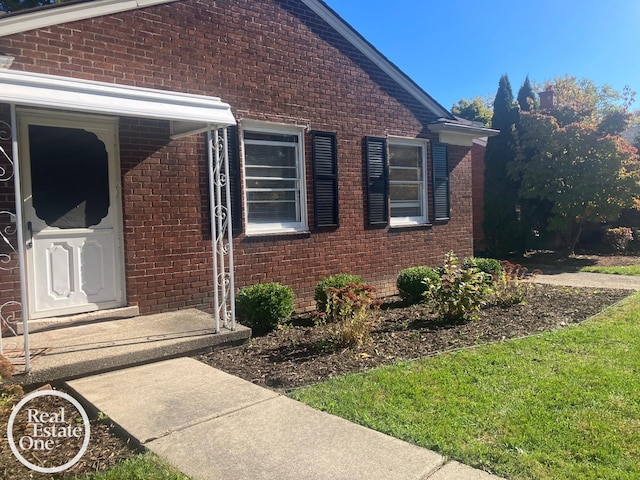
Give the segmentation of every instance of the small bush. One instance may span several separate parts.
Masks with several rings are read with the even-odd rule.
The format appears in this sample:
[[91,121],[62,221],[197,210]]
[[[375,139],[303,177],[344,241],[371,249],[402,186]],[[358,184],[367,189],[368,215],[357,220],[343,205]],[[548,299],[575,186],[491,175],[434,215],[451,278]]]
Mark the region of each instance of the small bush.
[[431,267],[423,266],[416,266],[402,270],[398,275],[396,283],[397,288],[402,299],[413,304],[423,301],[425,292],[429,284],[434,282],[438,282],[440,278],[439,274]]
[[425,293],[425,300],[433,302],[436,309],[443,319],[447,321],[459,321],[468,320],[474,312],[479,311],[482,306],[486,304],[488,298],[492,292],[487,281],[487,274],[481,271],[472,263],[466,268],[458,267],[458,257],[452,252],[448,252],[445,256],[445,262],[442,268],[440,282],[429,285]]
[[489,280],[497,278],[502,274],[503,270],[503,266],[501,262],[495,259],[491,258],[476,257],[466,258],[463,265],[465,269],[467,268],[475,266],[481,271],[489,275]]
[[295,296],[292,289],[277,282],[252,285],[241,289],[236,297],[236,312],[241,323],[252,328],[257,333],[265,333],[270,331],[280,324],[288,320],[294,312],[295,304]]
[[350,283],[340,288],[327,287],[326,291],[327,299],[325,310],[322,320],[327,326],[332,337],[339,346],[362,346],[370,337],[371,331],[375,324],[376,316],[380,303],[375,297],[375,287],[362,283]]
[[360,277],[355,275],[343,273],[336,274],[326,277],[318,283],[315,289],[314,298],[316,302],[316,307],[318,312],[325,312],[326,308],[327,298],[326,290],[328,287],[337,288],[342,288],[352,283],[357,284],[365,284],[364,280]]
[[625,252],[633,238],[633,232],[631,228],[627,227],[618,227],[616,228],[610,228],[605,230],[604,235],[604,241],[606,246],[611,250],[617,252]]
[[530,280],[540,271],[529,273],[527,268],[507,261],[502,261],[502,273],[496,278],[494,278],[493,293],[495,303],[503,307],[524,303],[528,292],[536,286],[530,281],[525,281],[528,276]]

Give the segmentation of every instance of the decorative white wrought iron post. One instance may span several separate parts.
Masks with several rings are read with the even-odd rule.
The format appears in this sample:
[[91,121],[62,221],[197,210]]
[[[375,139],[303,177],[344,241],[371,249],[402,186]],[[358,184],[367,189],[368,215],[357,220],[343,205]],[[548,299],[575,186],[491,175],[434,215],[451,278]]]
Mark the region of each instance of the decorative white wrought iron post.
[[222,319],[222,326],[235,330],[235,299],[233,265],[233,250],[231,208],[231,198],[228,172],[229,166],[226,128],[213,130],[209,129],[207,135],[209,181],[213,262],[214,292],[214,310],[217,334],[220,330],[220,322]]
[[[5,141],[12,140],[12,155],[9,155],[0,145],[0,154],[7,163],[7,168],[0,167],[0,182],[7,182],[13,179],[15,200],[15,213],[7,210],[0,212],[2,216],[7,215],[10,223],[0,231],[0,238],[5,245],[6,253],[0,253],[0,270],[12,272],[18,270],[20,282],[20,302],[14,299],[6,301],[0,300],[0,328],[3,327],[17,339],[17,325],[18,317],[22,316],[23,330],[22,336],[25,361],[25,372],[31,371],[28,326],[28,318],[24,248],[22,225],[22,202],[18,153],[17,120],[15,105],[11,104],[11,125],[0,121],[0,140]],[[1,328],[0,329],[0,354],[3,350]]]

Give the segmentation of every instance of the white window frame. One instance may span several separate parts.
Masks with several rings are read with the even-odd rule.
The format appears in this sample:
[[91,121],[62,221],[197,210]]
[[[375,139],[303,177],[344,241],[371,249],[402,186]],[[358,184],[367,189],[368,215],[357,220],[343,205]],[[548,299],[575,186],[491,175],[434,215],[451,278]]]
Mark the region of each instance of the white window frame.
[[[305,127],[301,126],[277,124],[275,123],[244,120],[242,124],[242,161],[244,172],[244,209],[247,235],[255,235],[285,233],[308,232],[307,217],[306,184],[304,137]],[[283,222],[253,223],[249,221],[249,209],[246,167],[246,145],[254,142],[250,140],[245,141],[244,132],[266,133],[297,136],[298,140],[296,147],[296,162],[297,173],[296,184],[298,191],[297,213],[300,217],[300,222]]]
[[[427,156],[428,146],[428,140],[424,139],[407,138],[399,137],[388,137],[389,153],[388,159],[389,177],[390,227],[399,227],[429,224],[428,207],[428,195],[429,191],[428,184]],[[392,216],[392,211],[391,186],[395,183],[400,183],[405,184],[409,182],[405,181],[395,182],[391,179],[391,170],[398,167],[391,166],[391,149],[395,146],[408,146],[420,148],[422,153],[422,173],[423,177],[421,181],[414,181],[422,186],[422,204],[421,206],[423,214],[419,216],[397,217]]]

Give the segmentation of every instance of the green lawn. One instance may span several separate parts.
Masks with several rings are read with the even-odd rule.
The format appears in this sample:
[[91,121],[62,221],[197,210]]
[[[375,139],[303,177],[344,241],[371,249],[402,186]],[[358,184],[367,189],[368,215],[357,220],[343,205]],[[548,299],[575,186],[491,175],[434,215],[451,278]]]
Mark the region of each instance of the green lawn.
[[122,462],[105,472],[84,476],[77,477],[78,480],[189,480],[189,479],[154,455],[147,453]]
[[393,365],[361,374],[344,376],[315,386],[294,391],[292,396],[311,405],[415,444],[428,448],[472,466],[485,469],[510,479],[640,479],[640,294],[636,294],[590,322],[539,336],[466,350],[418,361]]
[[627,275],[640,275],[640,265],[632,265],[628,266],[589,266],[581,268],[581,271],[585,272],[602,273],[610,274]]

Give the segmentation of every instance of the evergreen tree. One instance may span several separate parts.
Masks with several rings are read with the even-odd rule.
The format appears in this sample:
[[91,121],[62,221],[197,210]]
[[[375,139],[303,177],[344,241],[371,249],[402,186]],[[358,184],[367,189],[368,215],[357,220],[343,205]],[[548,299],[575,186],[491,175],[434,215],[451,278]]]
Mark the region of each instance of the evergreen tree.
[[525,80],[518,93],[517,100],[521,111],[528,111],[537,110],[537,102],[536,95],[534,91],[528,76],[527,76]]
[[[552,204],[546,200],[535,198],[519,198],[520,212],[520,238],[522,242],[522,250],[532,249],[536,249],[541,247],[543,243],[547,241],[547,228],[548,220],[551,215]],[[516,124],[516,132],[517,139],[516,143],[521,162],[530,162],[535,152],[530,148],[521,148],[520,141],[523,134],[519,115],[523,112],[534,112],[538,110],[538,103],[537,96],[533,88],[528,75],[518,93],[517,100],[519,108],[518,116]]]
[[503,256],[522,249],[519,221],[516,206],[518,202],[518,184],[510,178],[507,172],[507,164],[515,158],[515,144],[516,138],[514,134],[518,114],[508,76],[506,74],[501,77],[498,90],[494,102],[493,114],[491,127],[500,131],[499,135],[489,138],[485,155],[484,217],[484,230],[485,242],[490,253],[496,256]]

